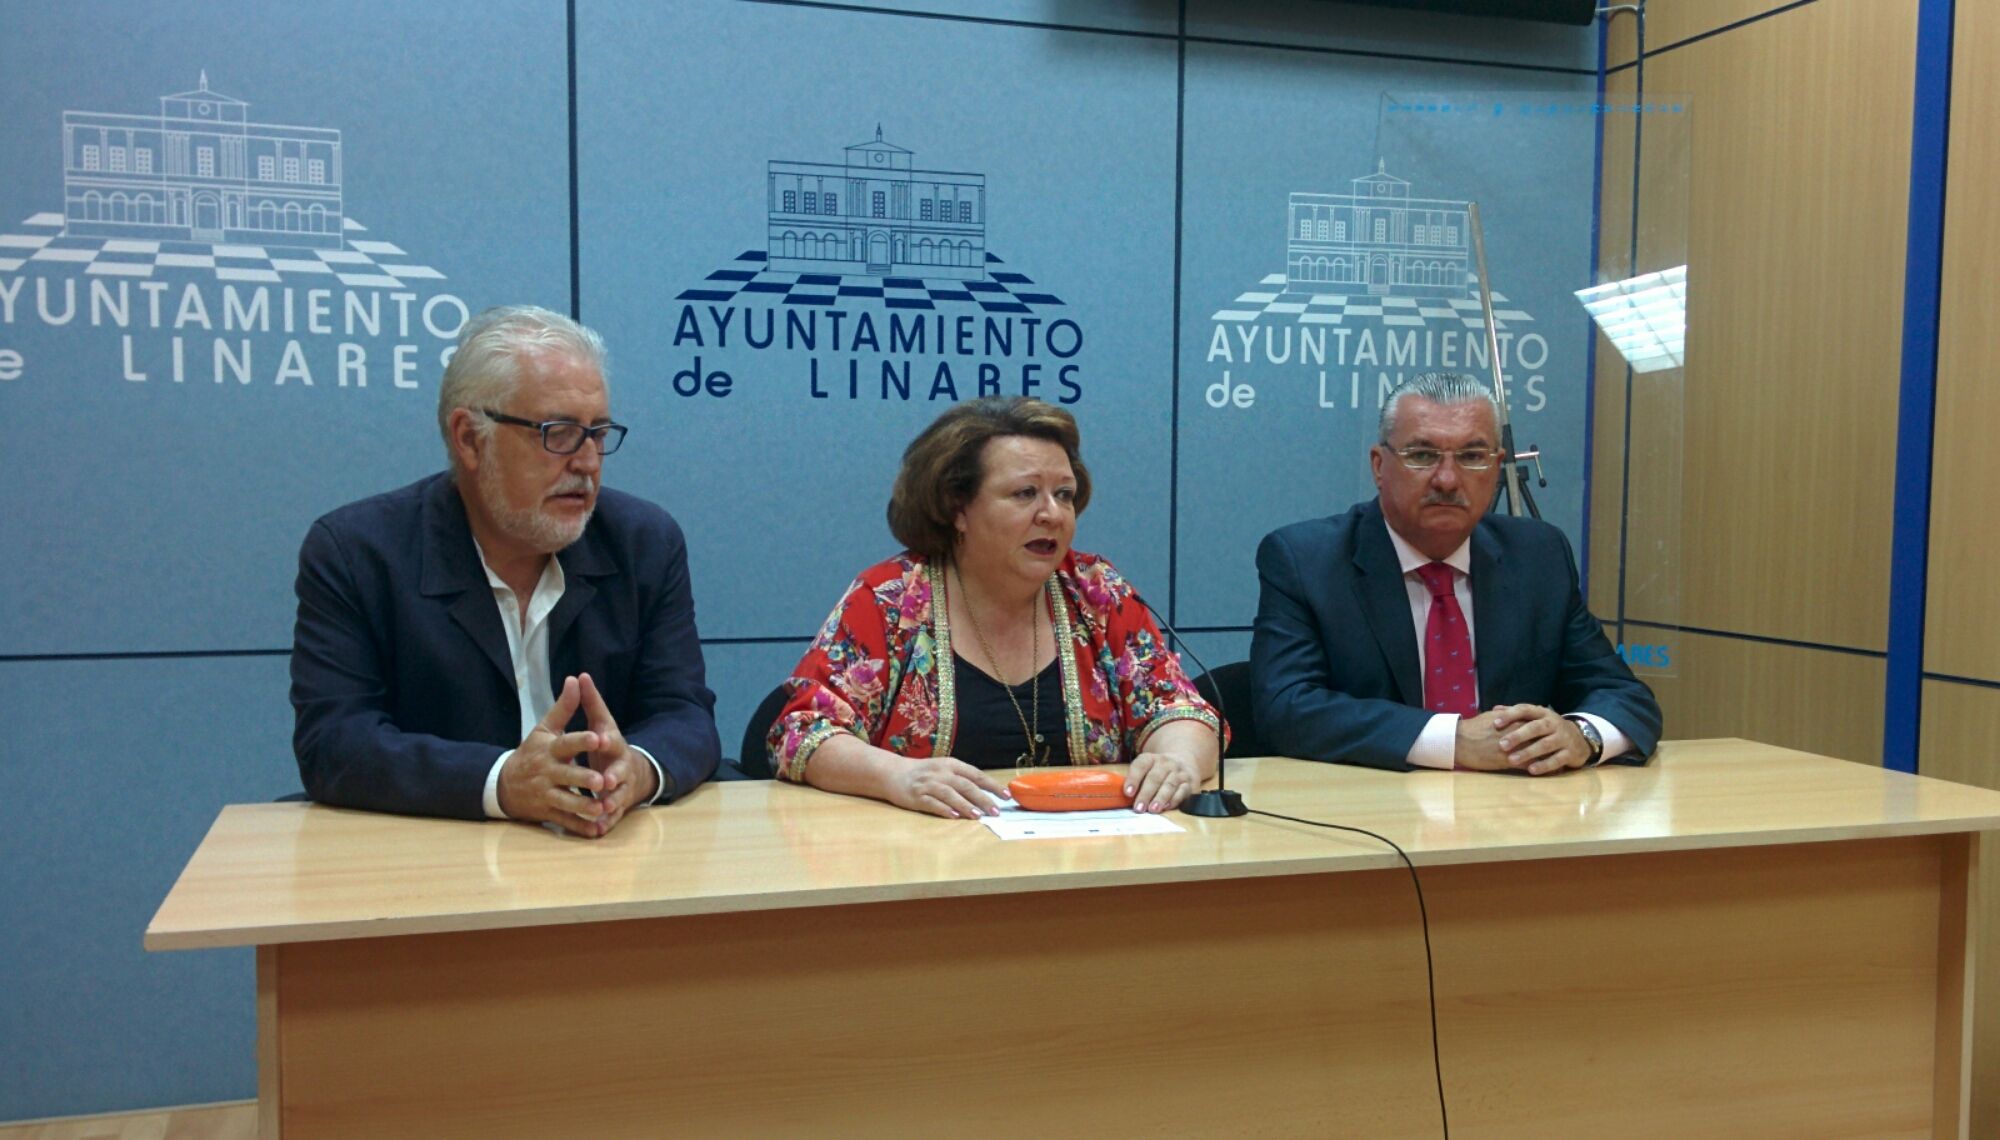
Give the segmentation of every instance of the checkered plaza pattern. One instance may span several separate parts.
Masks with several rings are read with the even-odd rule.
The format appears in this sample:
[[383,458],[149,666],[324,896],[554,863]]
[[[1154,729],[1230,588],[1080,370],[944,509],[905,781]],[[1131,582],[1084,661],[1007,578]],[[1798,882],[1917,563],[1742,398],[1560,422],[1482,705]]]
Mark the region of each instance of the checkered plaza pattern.
[[[83,276],[150,279],[193,275],[227,283],[340,283],[351,287],[404,288],[413,282],[443,280],[445,275],[432,267],[410,263],[409,255],[392,243],[347,237],[344,249],[336,250],[233,245],[177,241],[63,236],[63,215],[41,212],[22,222],[19,233],[0,233],[0,273],[15,273],[31,265],[42,271],[68,270]],[[366,228],[348,219],[344,224],[350,235]]]
[[[1383,326],[1416,328],[1434,325],[1449,329],[1481,329],[1485,325],[1478,300],[1470,298],[1415,298],[1358,294],[1288,292],[1284,273],[1265,276],[1259,289],[1241,294],[1229,306],[1214,313],[1211,319],[1218,322],[1294,321],[1301,324],[1337,326],[1356,322],[1350,318],[1367,318]],[[1498,291],[1492,292],[1497,330],[1532,321],[1532,316],[1518,309],[1501,307],[1509,300]]]
[[742,252],[731,265],[709,274],[703,285],[680,292],[677,300],[717,302],[756,301],[799,306],[832,306],[850,298],[878,299],[886,309],[936,310],[952,306],[972,306],[985,312],[1028,314],[1065,305],[1057,296],[1037,289],[1033,281],[1023,274],[989,268],[1003,263],[998,257],[987,253],[988,280],[927,279],[908,277],[780,272],[767,269],[767,253],[755,250]]

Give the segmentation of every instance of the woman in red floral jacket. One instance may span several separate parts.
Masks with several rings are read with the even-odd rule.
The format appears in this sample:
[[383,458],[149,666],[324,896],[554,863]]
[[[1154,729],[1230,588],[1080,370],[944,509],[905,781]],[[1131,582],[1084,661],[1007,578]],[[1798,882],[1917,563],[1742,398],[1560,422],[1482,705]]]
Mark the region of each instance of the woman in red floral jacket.
[[1127,784],[1138,811],[1170,810],[1215,774],[1218,753],[1218,716],[1197,694],[1131,586],[1102,558],[1070,549],[1075,521],[1090,499],[1090,474],[1080,459],[1078,430],[1070,413],[1037,399],[995,397],[968,402],[944,413],[907,448],[888,508],[890,528],[908,550],[860,573],[787,683],[792,694],[767,738],[780,777],[956,819],[991,813],[1002,790],[983,770],[1054,764],[1132,764]]

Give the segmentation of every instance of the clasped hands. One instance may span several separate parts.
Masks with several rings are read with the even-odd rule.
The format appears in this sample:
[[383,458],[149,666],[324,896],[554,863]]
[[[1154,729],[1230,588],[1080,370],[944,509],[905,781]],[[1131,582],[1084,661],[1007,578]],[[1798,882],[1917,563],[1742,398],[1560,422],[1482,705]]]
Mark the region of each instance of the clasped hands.
[[[587,839],[607,835],[633,806],[650,802],[657,792],[658,776],[652,764],[627,743],[590,675],[566,677],[559,699],[510,756],[501,772],[498,791],[501,810],[511,819],[552,823]],[[587,728],[572,733],[565,729],[580,707],[585,713]],[[573,762],[580,755],[586,763]]]
[[1459,717],[1454,757],[1457,768],[1484,771],[1520,770],[1536,777],[1585,765],[1591,758],[1591,746],[1577,725],[1549,708],[1532,704],[1500,705],[1474,716]]
[[[998,813],[997,801],[1008,796],[1004,787],[978,768],[950,756],[909,762],[898,774],[887,798],[899,807],[949,818],[974,818]],[[1203,778],[1193,760],[1177,754],[1145,752],[1133,759],[1124,788],[1133,798],[1132,811],[1160,813],[1178,806],[1188,795],[1200,788]]]

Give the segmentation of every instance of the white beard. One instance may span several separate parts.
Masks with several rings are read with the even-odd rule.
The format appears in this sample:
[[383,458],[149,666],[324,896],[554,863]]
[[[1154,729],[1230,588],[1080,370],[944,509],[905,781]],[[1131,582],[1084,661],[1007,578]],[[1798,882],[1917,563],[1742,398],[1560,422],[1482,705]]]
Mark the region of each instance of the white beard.
[[[489,461],[480,464],[476,477],[480,495],[488,512],[504,534],[543,553],[556,553],[572,545],[583,535],[593,512],[588,512],[573,522],[565,522],[538,508],[515,510],[507,505],[497,465]],[[554,493],[588,488],[587,481],[579,478],[559,486]]]

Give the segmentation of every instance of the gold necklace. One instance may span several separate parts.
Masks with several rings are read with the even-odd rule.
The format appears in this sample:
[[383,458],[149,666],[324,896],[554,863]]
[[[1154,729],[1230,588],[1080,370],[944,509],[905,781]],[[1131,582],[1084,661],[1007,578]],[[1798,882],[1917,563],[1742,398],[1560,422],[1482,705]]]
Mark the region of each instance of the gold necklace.
[[1029,682],[1032,686],[1033,724],[1023,712],[1010,684],[1002,676],[998,661],[977,618],[970,598],[964,588],[962,574],[954,562],[952,569],[965,604],[964,608],[982,650],[986,655],[995,677],[1002,685],[1022,727],[1029,748],[1017,758],[1019,768],[1042,765],[1048,762],[1049,749],[1043,746],[1043,737],[1039,730],[1039,685],[1034,666],[1039,657],[1039,616],[1040,590],[1031,604],[1030,616],[1031,632],[1031,650]]

